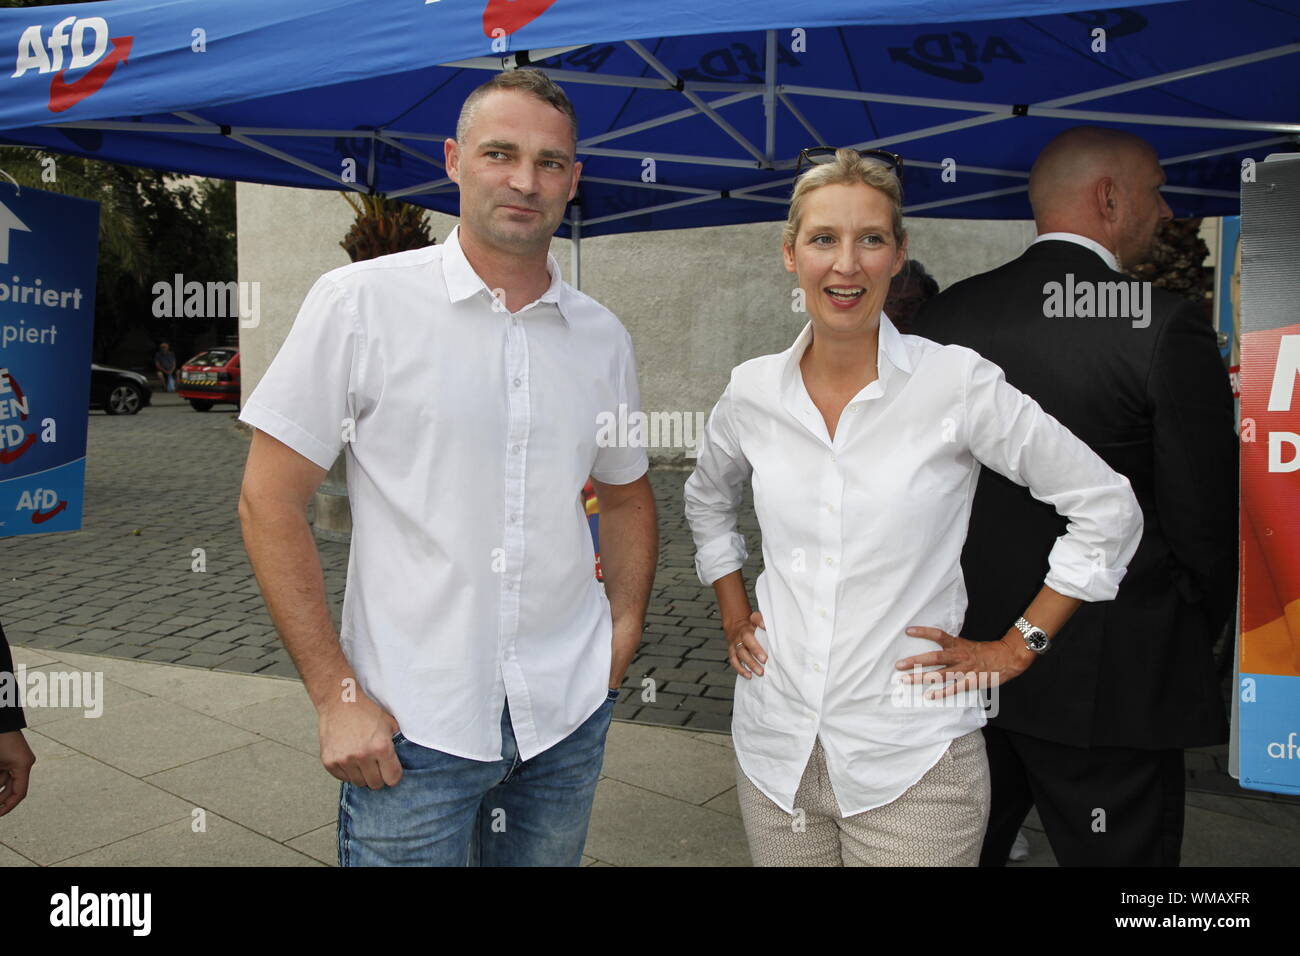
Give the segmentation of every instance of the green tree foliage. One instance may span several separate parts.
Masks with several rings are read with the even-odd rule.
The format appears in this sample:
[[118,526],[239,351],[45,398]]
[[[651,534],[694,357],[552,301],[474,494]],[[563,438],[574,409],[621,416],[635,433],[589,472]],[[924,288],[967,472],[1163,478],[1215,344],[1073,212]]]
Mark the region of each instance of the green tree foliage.
[[[143,329],[152,341],[172,340],[177,352],[187,357],[190,350],[236,333],[238,317],[207,319],[158,317],[154,315],[155,283],[171,283],[177,273],[187,280],[227,282],[236,278],[235,235],[235,195],[233,182],[200,179],[19,147],[0,147],[0,167],[23,187],[41,189],[100,202],[100,239],[93,355],[100,362],[112,354],[134,326]],[[148,356],[141,356],[127,364],[148,364]]]

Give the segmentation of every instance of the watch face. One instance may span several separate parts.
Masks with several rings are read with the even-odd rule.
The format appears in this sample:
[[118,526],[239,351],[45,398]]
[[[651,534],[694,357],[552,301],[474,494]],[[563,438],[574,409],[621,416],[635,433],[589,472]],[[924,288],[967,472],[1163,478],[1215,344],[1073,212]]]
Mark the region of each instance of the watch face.
[[1025,636],[1026,643],[1032,650],[1041,651],[1047,648],[1048,644],[1048,635],[1040,629],[1032,628]]

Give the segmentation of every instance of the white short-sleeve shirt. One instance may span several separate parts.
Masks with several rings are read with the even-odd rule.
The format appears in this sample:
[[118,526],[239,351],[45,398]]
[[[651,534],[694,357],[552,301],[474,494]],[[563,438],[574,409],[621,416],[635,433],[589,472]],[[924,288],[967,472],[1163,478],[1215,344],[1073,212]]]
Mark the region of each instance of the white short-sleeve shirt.
[[596,441],[601,420],[641,406],[631,338],[613,314],[562,280],[557,262],[549,255],[550,288],[514,315],[498,302],[464,257],[455,228],[443,244],[352,264],[325,274],[314,284],[275,360],[244,406],[239,417],[326,469],[344,451],[353,525],[340,642],[366,693],[395,716],[404,735],[417,744],[479,761],[501,758],[500,716],[507,700],[520,754],[526,760],[568,736],[603,703],[608,687],[612,632],[609,605],[594,575],[594,551],[580,492],[589,475],[604,483],[629,484],[649,467],[644,448],[603,446]]
[[935,765],[954,738],[978,729],[986,722],[980,696],[970,691],[927,703],[922,695],[933,687],[903,684],[897,661],[940,648],[935,642],[905,634],[909,626],[933,626],[960,635],[967,604],[960,559],[981,464],[1011,478],[1071,520],[1051,552],[1044,582],[1062,594],[1088,601],[1112,600],[1141,536],[1143,518],[1128,481],[1029,397],[1008,384],[999,368],[970,349],[901,334],[882,313],[878,343],[878,378],[853,397],[839,419],[833,441],[803,382],[799,361],[812,339],[811,322],[786,352],[757,358],[736,367],[705,428],[695,471],[685,485],[686,514],[695,539],[697,573],[706,585],[741,567],[748,551],[735,519],[745,480],[751,480],[765,563],[755,591],[766,629],[756,634],[768,654],[764,675],[736,681],[732,734],[740,767],[760,790],[789,813],[816,738],[822,741],[832,788],[844,817],[893,802]]

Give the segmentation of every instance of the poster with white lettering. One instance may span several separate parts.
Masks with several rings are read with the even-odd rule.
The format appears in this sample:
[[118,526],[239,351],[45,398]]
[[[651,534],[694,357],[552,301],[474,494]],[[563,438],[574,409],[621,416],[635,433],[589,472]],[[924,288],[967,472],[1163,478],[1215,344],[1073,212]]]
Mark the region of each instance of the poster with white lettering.
[[79,530],[81,526],[87,434],[98,237],[99,207],[97,203],[5,183],[0,186],[0,536]]
[[1293,157],[1271,158],[1260,166],[1254,183],[1243,184],[1242,197],[1241,476],[1241,632],[1238,689],[1240,781],[1245,788],[1300,794],[1300,405],[1297,385],[1300,380],[1300,257],[1294,239],[1300,232],[1300,161]]

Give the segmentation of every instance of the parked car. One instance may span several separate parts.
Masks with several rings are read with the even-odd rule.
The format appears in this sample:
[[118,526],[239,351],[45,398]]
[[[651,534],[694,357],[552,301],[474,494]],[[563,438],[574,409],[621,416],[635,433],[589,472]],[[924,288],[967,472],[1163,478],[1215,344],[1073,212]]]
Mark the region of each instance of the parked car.
[[91,363],[90,408],[103,408],[110,415],[135,414],[151,403],[151,392],[147,378],[137,372]]
[[205,412],[210,410],[214,404],[234,404],[237,408],[240,403],[240,363],[239,350],[234,347],[214,347],[195,356],[181,366],[177,383],[177,394],[188,401],[196,411]]

